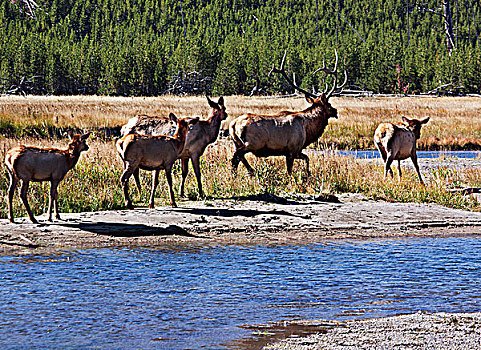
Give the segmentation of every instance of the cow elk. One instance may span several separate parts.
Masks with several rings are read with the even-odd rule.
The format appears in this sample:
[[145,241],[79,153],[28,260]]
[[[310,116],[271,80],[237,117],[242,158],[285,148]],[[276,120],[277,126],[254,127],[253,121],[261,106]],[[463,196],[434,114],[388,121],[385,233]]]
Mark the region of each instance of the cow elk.
[[29,217],[33,223],[38,223],[33,214],[28,202],[27,194],[30,181],[50,181],[50,194],[48,210],[48,220],[52,222],[52,207],[55,212],[55,219],[60,220],[58,209],[58,196],[57,187],[69,170],[75,166],[82,152],[89,149],[86,141],[90,133],[80,135],[74,135],[70,143],[66,149],[50,148],[44,148],[20,145],[13,148],[8,151],[5,158],[5,162],[10,179],[10,183],[8,195],[9,218],[10,222],[14,222],[12,202],[14,194],[18,181],[22,180],[21,192],[20,196]]
[[328,75],[334,75],[334,83],[330,90],[317,94],[309,92],[299,87],[288,76],[284,69],[285,53],[280,68],[273,68],[271,72],[280,73],[290,85],[300,92],[305,94],[306,102],[311,103],[309,107],[301,111],[283,111],[273,115],[263,115],[248,113],[237,118],[230,124],[229,133],[234,142],[236,150],[232,159],[232,169],[236,173],[239,162],[243,163],[251,175],[255,172],[245,158],[245,154],[251,152],[257,157],[280,156],[286,156],[287,173],[292,174],[292,170],[294,159],[305,159],[307,176],[309,173],[309,157],[302,152],[306,147],[316,141],[323,133],[328,123],[329,118],[337,118],[337,110],[330,105],[329,100],[336,89],[342,88],[347,83],[347,75],[344,70],[345,80],[339,87],[337,70],[338,56],[336,51],[336,60],[334,70],[329,70],[324,65],[315,72],[322,71]]
[[416,142],[418,138],[419,140],[421,127],[429,121],[429,117],[422,120],[403,118],[401,123],[381,123],[377,128],[374,135],[374,141],[376,146],[380,153],[385,164],[385,172],[384,176],[386,177],[388,172],[393,176],[391,165],[394,160],[398,160],[398,164],[399,178],[401,178],[401,161],[410,157],[413,163],[421,184],[424,184],[419,168],[417,160],[416,147]]
[[174,135],[170,136],[166,135],[150,135],[128,134],[119,139],[116,143],[117,150],[124,163],[124,170],[121,179],[121,184],[123,188],[125,200],[125,205],[130,209],[134,209],[129,196],[128,183],[130,176],[137,173],[138,177],[138,169],[153,171],[152,189],[149,204],[149,208],[154,208],[154,195],[159,179],[159,170],[164,168],[169,188],[171,206],[176,207],[174,195],[172,187],[172,167],[184,148],[188,127],[197,123],[199,118],[190,118],[178,119],[171,112],[170,116],[171,120],[176,121],[177,125]]
[[[200,158],[208,145],[216,141],[221,127],[221,122],[227,118],[227,115],[223,97],[219,97],[218,102],[213,101],[207,96],[208,104],[212,108],[208,117],[206,120],[201,120],[196,124],[190,127],[187,135],[183,151],[177,156],[181,159],[182,177],[180,192],[180,197],[184,196],[185,183],[188,173],[188,165],[189,159],[191,160],[196,178],[200,197],[204,197],[201,178],[200,163]],[[123,136],[129,133],[136,133],[146,135],[172,135],[175,129],[175,122],[164,117],[140,115],[130,119],[127,124],[122,127],[121,134]],[[140,192],[140,184],[138,170],[133,175]]]

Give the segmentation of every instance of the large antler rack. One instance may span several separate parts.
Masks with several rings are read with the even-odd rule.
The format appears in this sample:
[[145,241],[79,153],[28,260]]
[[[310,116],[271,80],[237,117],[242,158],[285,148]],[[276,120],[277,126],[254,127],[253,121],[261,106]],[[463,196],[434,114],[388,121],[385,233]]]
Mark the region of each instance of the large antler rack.
[[[298,91],[312,98],[318,98],[321,94],[312,93],[302,88],[295,83],[295,75],[293,75],[293,79],[290,78],[284,69],[284,66],[287,54],[287,51],[285,51],[280,67],[281,68],[275,68],[275,63],[268,75],[269,77],[273,73],[277,73],[282,75],[289,85],[290,85]],[[338,77],[337,67],[338,65],[338,55],[336,49],[335,53],[336,57],[335,66],[333,70],[327,69],[323,60],[323,67],[316,70],[313,74],[322,71],[329,75],[334,75],[334,83],[330,91],[326,95],[327,87],[323,92],[327,98],[331,97],[333,93],[336,89],[342,89],[347,82],[347,73],[344,69],[345,81],[339,86],[337,85]]]
[[347,81],[347,74],[346,70],[344,70],[344,74],[345,78],[343,83],[341,85],[337,85],[338,79],[338,74],[337,70],[338,66],[338,54],[336,49],[335,52],[335,65],[333,70],[330,70],[326,68],[324,60],[323,63],[323,67],[320,68],[313,72],[313,74],[316,74],[317,72],[322,71],[327,74],[330,75],[334,75],[334,83],[331,89],[327,93],[327,85],[326,83],[326,88],[323,93],[325,94],[327,98],[331,97],[335,90],[340,89],[341,89],[346,85]]
[[317,98],[318,96],[300,87],[294,82],[295,78],[291,80],[287,74],[284,69],[284,66],[287,54],[287,50],[286,50],[283,57],[280,67],[281,68],[275,68],[275,64],[273,64],[273,66],[271,70],[268,74],[268,78],[272,73],[277,73],[282,75],[289,85],[290,85],[298,91],[304,94],[313,98]]

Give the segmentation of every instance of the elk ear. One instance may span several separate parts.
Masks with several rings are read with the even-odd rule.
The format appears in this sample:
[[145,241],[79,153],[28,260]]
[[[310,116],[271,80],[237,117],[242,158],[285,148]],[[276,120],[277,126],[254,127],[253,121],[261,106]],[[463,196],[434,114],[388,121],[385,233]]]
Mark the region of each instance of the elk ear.
[[307,102],[311,104],[314,104],[315,102],[315,100],[311,97],[306,94],[305,97]]
[[210,107],[215,109],[219,109],[219,105],[215,102],[211,100],[208,96],[206,96]]
[[217,103],[222,106],[224,105],[224,98],[221,96],[218,100],[218,102]]
[[193,118],[191,118],[188,122],[188,124],[193,125],[195,125],[199,120],[199,118],[197,117]]
[[410,120],[407,118],[403,116],[402,117],[402,121],[408,123],[409,123]]
[[72,129],[68,129],[65,133],[65,135],[69,138],[67,139],[72,140],[73,138],[73,136],[74,134]]
[[430,119],[430,117],[428,117],[426,118],[419,122],[422,124],[426,124]]
[[83,134],[78,138],[82,141],[86,140],[89,136],[90,136],[91,132],[89,132],[87,133]]
[[177,123],[177,118],[174,113],[171,112],[169,115],[169,118],[172,122]]

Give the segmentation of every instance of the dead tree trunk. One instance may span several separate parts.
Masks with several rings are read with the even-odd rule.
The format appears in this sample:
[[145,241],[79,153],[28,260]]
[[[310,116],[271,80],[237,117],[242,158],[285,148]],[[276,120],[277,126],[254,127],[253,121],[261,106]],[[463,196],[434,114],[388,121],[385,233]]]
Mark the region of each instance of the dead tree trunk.
[[455,47],[453,38],[454,38],[452,22],[452,12],[450,4],[450,0],[442,0],[443,6],[443,13],[444,25],[446,37],[446,46],[449,54],[450,56]]

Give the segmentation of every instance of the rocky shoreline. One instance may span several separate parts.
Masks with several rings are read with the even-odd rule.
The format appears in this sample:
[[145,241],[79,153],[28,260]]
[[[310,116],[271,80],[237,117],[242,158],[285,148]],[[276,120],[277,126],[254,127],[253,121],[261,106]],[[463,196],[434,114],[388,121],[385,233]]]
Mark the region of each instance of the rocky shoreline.
[[323,328],[314,334],[303,337],[294,336],[266,346],[263,349],[313,350],[318,349],[328,350],[367,349],[434,349],[438,350],[469,349],[481,349],[481,313],[435,313],[431,314],[418,312],[419,313],[391,317],[363,320],[355,320],[344,322],[306,322],[306,326],[312,326],[318,324]]

